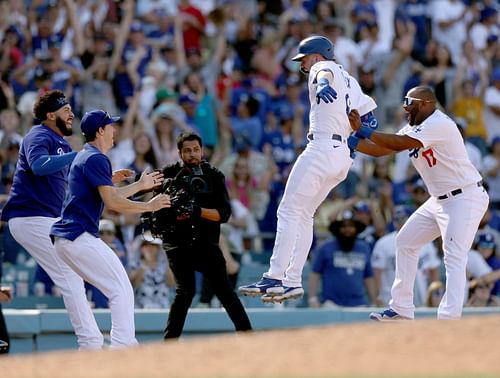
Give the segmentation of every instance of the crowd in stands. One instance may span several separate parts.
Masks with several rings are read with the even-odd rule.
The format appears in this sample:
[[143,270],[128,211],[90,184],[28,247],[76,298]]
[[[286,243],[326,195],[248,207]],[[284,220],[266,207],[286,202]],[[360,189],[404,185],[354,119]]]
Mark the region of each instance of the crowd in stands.
[[[50,89],[61,89],[70,100],[76,117],[70,141],[74,150],[81,150],[82,140],[77,122],[86,111],[100,108],[121,117],[110,156],[114,169],[131,168],[139,175],[145,170],[159,168],[178,159],[175,137],[182,131],[195,130],[204,140],[205,158],[225,174],[234,216],[223,227],[223,244],[230,274],[251,263],[252,254],[264,254],[272,248],[277,209],[290,168],[306,144],[309,108],[306,77],[299,72],[299,64],[290,60],[300,40],[312,34],[326,35],[334,43],[336,60],[358,80],[365,93],[373,96],[379,106],[375,111],[381,130],[396,131],[405,123],[402,100],[408,89],[421,84],[434,88],[441,108],[454,118],[463,135],[470,159],[481,173],[491,201],[473,247],[480,260],[467,268],[472,279],[500,270],[500,78],[500,5],[498,0],[206,0],[6,0],[0,2],[0,197],[3,202],[8,194],[22,137],[35,122],[31,109],[37,96]],[[372,159],[357,152],[348,178],[327,197],[315,216],[315,241],[311,255],[311,275],[309,305],[386,305],[394,271],[394,232],[409,213],[429,197],[426,189],[409,162],[408,151],[391,158]],[[158,239],[143,237],[139,215],[118,215],[106,210],[100,228],[101,236],[118,253],[128,271],[136,293],[136,307],[167,308],[173,279]],[[416,299],[417,305],[437,305],[444,277],[438,242],[422,252]],[[356,253],[342,252],[340,267],[333,269],[322,256],[324,248],[337,248],[338,238],[349,226],[341,222],[350,222],[358,242]],[[498,305],[500,282],[476,283],[470,287],[469,305]],[[15,267],[31,263],[3,224],[2,239],[5,264]],[[57,295],[39,267],[29,293],[42,281],[42,293]],[[106,302],[89,286],[89,297],[96,307],[106,307]],[[348,210],[354,218],[345,218]]]

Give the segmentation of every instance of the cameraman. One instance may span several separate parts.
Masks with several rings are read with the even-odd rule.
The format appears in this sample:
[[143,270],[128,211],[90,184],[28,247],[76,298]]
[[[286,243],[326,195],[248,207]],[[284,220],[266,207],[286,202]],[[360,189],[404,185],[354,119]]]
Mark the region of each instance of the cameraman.
[[[176,294],[171,306],[168,320],[164,335],[165,339],[178,338],[182,332],[189,307],[196,292],[195,271],[201,272],[211,283],[214,293],[224,307],[235,326],[236,331],[251,331],[251,324],[243,306],[230,284],[227,276],[225,259],[219,246],[220,224],[228,221],[231,214],[231,208],[223,174],[202,159],[203,154],[202,139],[196,134],[189,131],[178,136],[176,142],[181,161],[164,167],[163,174],[166,179],[172,178],[175,188],[184,188],[189,194],[189,198],[177,202],[172,200],[172,208],[167,211],[170,215],[166,218],[162,218],[162,232],[163,245],[176,281]],[[172,191],[171,196],[177,196]]]

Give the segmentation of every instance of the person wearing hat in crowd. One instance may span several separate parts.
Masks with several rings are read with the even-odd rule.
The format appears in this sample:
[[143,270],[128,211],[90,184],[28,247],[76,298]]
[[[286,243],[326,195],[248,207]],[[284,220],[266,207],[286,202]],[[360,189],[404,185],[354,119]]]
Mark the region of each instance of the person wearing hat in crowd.
[[146,231],[144,234],[136,237],[135,244],[138,250],[138,258],[132,260],[130,265],[129,276],[131,282],[134,289],[135,297],[135,308],[153,308],[162,309],[169,308],[170,304],[170,288],[175,287],[175,280],[172,272],[168,265],[168,261],[165,254],[162,251],[162,240],[152,236],[150,231]]
[[[497,253],[497,246],[494,234],[490,233],[484,233],[479,235],[478,236],[476,242],[474,243],[474,247],[482,256],[488,265],[491,267],[492,271],[499,270],[500,268],[500,260],[496,253]],[[500,295],[500,279],[491,283],[492,285],[491,294],[496,296]]]
[[[313,257],[312,270],[309,276],[309,307],[330,306],[363,306],[376,303],[375,286],[370,259],[371,248],[357,236],[366,228],[362,223],[355,219],[354,212],[350,209],[346,209],[330,224],[329,229],[334,238],[326,242],[316,250]],[[321,299],[317,296],[320,282],[321,280]]]
[[61,291],[69,317],[75,331],[80,349],[93,349],[98,344],[102,344],[102,337],[87,304],[83,280],[64,262],[56,255],[54,247],[49,238],[50,227],[60,216],[66,188],[69,166],[76,155],[64,137],[72,134],[72,124],[74,116],[70,105],[62,92],[56,90],[47,92],[36,101],[33,111],[34,115],[41,123],[32,127],[23,140],[10,194],[1,214],[1,220],[8,222],[8,227],[15,240],[32,255],[36,262],[45,270]]
[[[113,211],[125,213],[139,213],[159,210],[170,206],[169,195],[159,194],[147,202],[131,201],[129,197],[142,190],[149,190],[160,185],[163,181],[163,175],[158,172],[144,172],[138,181],[126,186],[114,187],[110,159],[105,155],[113,146],[114,124],[119,118],[111,116],[103,110],[95,110],[84,114],[80,126],[86,142],[83,148],[75,157],[68,176],[68,193],[62,209],[61,219],[53,224],[50,231],[51,238],[54,242],[56,254],[62,260],[80,277],[100,290],[108,298],[112,316],[111,347],[129,346],[137,344],[135,337],[134,314],[134,299],[133,290],[124,267],[115,252],[99,237],[98,230],[99,222],[104,206]],[[89,311],[90,305],[81,303],[77,311]],[[93,346],[98,348],[102,347],[102,343]]]
[[489,152],[483,159],[482,163],[483,167],[483,171],[482,171],[485,182],[489,188],[489,193],[491,201],[491,208],[496,211],[500,210],[500,134],[493,139],[489,147]]

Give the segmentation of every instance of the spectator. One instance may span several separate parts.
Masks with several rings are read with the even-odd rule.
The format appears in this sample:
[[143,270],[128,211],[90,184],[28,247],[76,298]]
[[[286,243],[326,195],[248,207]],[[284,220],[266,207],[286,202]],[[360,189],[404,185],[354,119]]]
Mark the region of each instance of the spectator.
[[129,275],[135,294],[135,308],[150,308],[165,309],[170,307],[170,288],[175,287],[175,280],[172,272],[168,266],[168,262],[161,250],[162,239],[154,238],[148,230],[142,235],[137,236],[135,243],[138,247],[139,259],[133,260],[130,266]]
[[[490,233],[483,233],[477,237],[476,241],[473,246],[482,256],[492,270],[500,270],[500,259],[496,254],[497,246],[494,235]],[[500,280],[496,280],[498,281],[492,282],[491,294],[496,296],[500,296]]]
[[[478,171],[482,172],[482,155],[480,149],[478,148],[472,143],[465,138],[466,131],[467,127],[467,122],[464,118],[460,117],[455,117],[454,120],[464,140],[465,145],[469,159],[474,166],[475,166]],[[490,199],[491,202],[491,196]]]
[[[376,303],[375,287],[370,259],[370,247],[357,237],[365,226],[360,222],[354,219],[354,213],[350,210],[346,210],[329,226],[334,239],[323,244],[315,253],[313,259],[312,270],[309,276],[309,307],[330,306],[347,306],[347,307],[368,305]],[[321,299],[317,297],[320,280],[321,284]]]
[[498,136],[493,139],[489,149],[490,153],[484,157],[482,164],[483,164],[483,173],[485,181],[489,188],[490,201],[492,209],[496,210],[500,210],[500,136]]
[[500,125],[500,65],[493,70],[491,77],[491,83],[486,90],[484,100],[484,108],[483,112],[484,120],[487,129],[488,137],[487,142],[490,144],[495,137],[500,137],[500,131],[497,125]]

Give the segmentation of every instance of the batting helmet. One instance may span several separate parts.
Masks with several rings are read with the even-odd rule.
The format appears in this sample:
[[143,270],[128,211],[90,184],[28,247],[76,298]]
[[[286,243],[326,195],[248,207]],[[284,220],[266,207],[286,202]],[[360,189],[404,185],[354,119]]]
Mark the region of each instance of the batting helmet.
[[300,61],[304,57],[308,55],[314,54],[318,54],[322,55],[325,59],[332,60],[334,59],[334,46],[332,42],[327,38],[322,36],[312,36],[302,40],[299,44],[297,54],[291,59],[294,61]]

